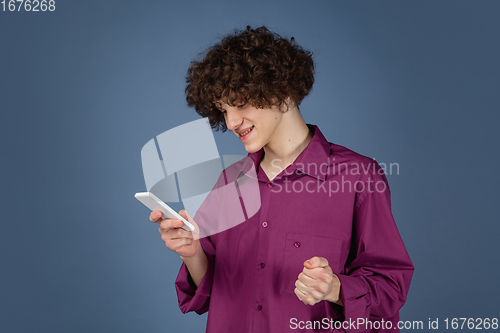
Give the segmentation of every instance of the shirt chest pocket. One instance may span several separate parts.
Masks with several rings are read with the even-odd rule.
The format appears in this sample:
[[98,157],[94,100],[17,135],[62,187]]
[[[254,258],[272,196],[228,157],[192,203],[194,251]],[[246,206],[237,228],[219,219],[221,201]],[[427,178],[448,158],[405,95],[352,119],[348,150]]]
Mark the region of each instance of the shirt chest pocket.
[[298,276],[303,270],[305,261],[315,256],[326,258],[334,273],[339,271],[339,264],[342,240],[327,237],[297,233],[286,233],[284,257],[281,273],[282,278],[281,291],[284,292],[294,293],[295,285]]

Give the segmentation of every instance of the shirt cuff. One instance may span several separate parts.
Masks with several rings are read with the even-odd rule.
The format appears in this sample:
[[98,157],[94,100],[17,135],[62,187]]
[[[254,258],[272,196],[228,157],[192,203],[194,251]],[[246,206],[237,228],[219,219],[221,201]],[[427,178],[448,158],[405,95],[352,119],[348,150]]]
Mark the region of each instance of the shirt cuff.
[[207,312],[209,308],[209,304],[214,274],[214,257],[207,254],[207,270],[203,278],[198,287],[194,283],[184,262],[182,264],[175,282],[176,290],[178,298],[179,306],[183,314],[194,310],[198,315]]
[[346,275],[338,274],[341,284],[341,293],[340,297],[343,303],[344,320],[356,320],[359,318],[369,318],[370,314],[370,296],[368,289],[363,280],[358,277],[354,277]]

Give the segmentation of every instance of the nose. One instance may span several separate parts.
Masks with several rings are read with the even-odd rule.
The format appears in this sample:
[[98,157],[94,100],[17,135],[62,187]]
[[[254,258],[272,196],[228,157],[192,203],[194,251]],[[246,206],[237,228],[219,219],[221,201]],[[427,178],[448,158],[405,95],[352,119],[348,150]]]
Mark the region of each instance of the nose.
[[227,128],[232,131],[233,131],[241,125],[243,119],[242,118],[238,111],[240,111],[235,107],[226,107],[225,119]]

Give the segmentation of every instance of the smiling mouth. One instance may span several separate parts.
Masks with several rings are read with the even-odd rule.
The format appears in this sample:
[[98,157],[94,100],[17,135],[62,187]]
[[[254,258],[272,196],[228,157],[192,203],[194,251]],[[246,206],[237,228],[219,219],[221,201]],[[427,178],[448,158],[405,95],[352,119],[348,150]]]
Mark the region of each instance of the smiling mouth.
[[247,130],[247,131],[240,133],[238,133],[240,137],[242,137],[246,135],[252,131],[254,127],[253,125],[252,127]]

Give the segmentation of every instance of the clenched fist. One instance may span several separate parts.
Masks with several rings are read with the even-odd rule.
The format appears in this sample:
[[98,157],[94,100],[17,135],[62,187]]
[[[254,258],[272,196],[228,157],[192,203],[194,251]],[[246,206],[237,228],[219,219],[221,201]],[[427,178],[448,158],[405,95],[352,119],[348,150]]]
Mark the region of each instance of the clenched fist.
[[340,299],[340,292],[341,284],[338,276],[334,274],[328,263],[327,259],[322,257],[314,257],[304,262],[304,269],[299,275],[295,285],[296,287],[294,291],[298,298],[306,304],[313,305],[323,300],[338,304],[339,305],[343,305]]

